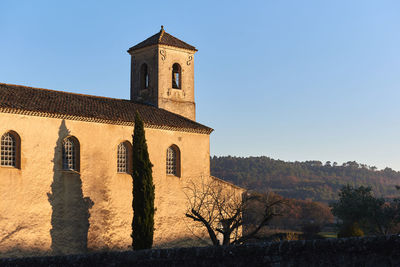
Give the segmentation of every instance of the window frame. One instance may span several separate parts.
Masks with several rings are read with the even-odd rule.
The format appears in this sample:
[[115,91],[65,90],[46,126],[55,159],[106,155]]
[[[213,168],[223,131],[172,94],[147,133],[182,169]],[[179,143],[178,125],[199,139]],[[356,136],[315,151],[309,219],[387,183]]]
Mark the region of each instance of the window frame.
[[147,89],[150,87],[150,73],[148,64],[144,63],[142,63],[140,69],[140,74],[139,72],[140,78],[140,90]]
[[[180,177],[181,177],[181,153],[179,148],[177,145],[173,144],[174,145],[169,146],[166,151],[166,165],[165,163],[166,168],[166,172],[165,172],[167,176]],[[170,167],[169,168],[170,163],[169,156],[170,155],[169,151],[170,149],[174,152],[175,156],[175,158],[173,162],[175,166],[171,167],[176,170],[175,171],[174,173],[170,173],[169,171]]]
[[[116,164],[117,162],[117,173],[120,174],[131,174],[132,172],[132,146],[130,142],[126,140],[121,142],[120,142],[117,147]],[[125,154],[126,160],[125,164],[126,166],[126,171],[120,171],[119,168],[119,147],[122,146],[126,149],[126,156]]]
[[[76,172],[80,172],[80,144],[78,139],[74,136],[68,136],[62,140],[62,144],[61,145],[62,149],[61,154],[62,159],[61,162],[61,168],[63,171]],[[68,160],[65,155],[66,151],[65,150],[65,142],[68,141],[72,143],[72,156],[73,164],[73,168],[65,167],[67,163],[69,166],[68,161],[66,164],[65,160]]]
[[[171,87],[174,89],[181,90],[182,88],[182,68],[180,64],[176,62],[172,65],[172,74]],[[177,73],[178,73],[178,84],[176,84],[176,80],[174,74]],[[175,66],[177,66],[177,70],[175,70]],[[174,81],[176,85],[175,87],[174,85]]]
[[[10,131],[7,131],[1,136],[0,141],[0,167],[14,169],[21,169],[21,139],[18,133],[12,130],[8,130]],[[13,147],[14,153],[13,157],[14,156],[13,162],[14,160],[14,165],[4,165],[2,164],[3,160],[2,158],[3,150],[3,138],[5,135],[9,135],[14,143]]]

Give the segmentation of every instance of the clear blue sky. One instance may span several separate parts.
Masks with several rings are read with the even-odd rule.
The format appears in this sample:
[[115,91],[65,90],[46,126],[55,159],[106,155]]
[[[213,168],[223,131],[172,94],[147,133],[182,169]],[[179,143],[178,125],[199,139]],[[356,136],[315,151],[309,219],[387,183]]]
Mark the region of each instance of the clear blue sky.
[[198,121],[215,129],[211,136],[211,155],[264,156],[286,160],[356,161],[381,168],[387,166],[400,171],[400,1],[373,0],[297,1],[198,1],[28,1],[1,0],[0,5],[0,82],[10,83],[120,98],[129,98],[130,57],[125,51],[131,46],[158,32],[161,24],[171,34],[197,47],[199,51],[195,58],[195,84]]

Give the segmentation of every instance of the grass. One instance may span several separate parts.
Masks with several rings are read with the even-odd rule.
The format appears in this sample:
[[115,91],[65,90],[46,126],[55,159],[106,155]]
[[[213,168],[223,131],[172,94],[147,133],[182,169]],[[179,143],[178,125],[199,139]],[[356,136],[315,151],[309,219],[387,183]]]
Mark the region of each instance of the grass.
[[324,236],[322,237],[331,238],[337,238],[337,233],[335,232],[321,232],[318,234]]

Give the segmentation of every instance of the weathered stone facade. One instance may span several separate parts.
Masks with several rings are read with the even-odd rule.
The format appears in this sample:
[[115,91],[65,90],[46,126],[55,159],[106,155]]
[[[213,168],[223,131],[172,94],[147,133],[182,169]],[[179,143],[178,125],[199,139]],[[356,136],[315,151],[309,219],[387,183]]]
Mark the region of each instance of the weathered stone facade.
[[[132,107],[146,114],[145,129],[150,158],[153,165],[153,176],[155,187],[155,246],[190,245],[195,241],[191,229],[198,229],[197,235],[207,235],[203,229],[192,227],[193,222],[184,216],[188,205],[184,189],[190,183],[210,178],[210,167],[209,136],[211,129],[171,113],[153,107],[122,100],[79,95],[26,87],[2,84],[0,88],[0,135],[12,131],[19,135],[20,164],[15,167],[0,166],[0,256],[81,253],[88,250],[117,249],[128,249],[131,244],[132,202],[132,177],[127,173],[117,173],[117,146],[124,141],[131,143],[134,125],[129,116],[123,116]],[[132,99],[150,102],[157,106],[193,120],[195,116],[194,95],[193,50],[180,48],[178,42],[178,47],[163,45],[154,45],[136,50],[132,54],[133,62],[146,62],[148,66],[149,80],[147,92],[139,90],[135,66],[132,72]],[[74,171],[63,169],[62,158],[63,140],[71,135],[79,142],[78,170]],[[166,153],[171,144],[179,148],[179,175],[166,175]],[[182,68],[180,89],[171,89],[171,65],[178,62]],[[30,98],[48,100],[49,104],[39,105]],[[125,107],[123,112],[113,112],[113,107]],[[27,93],[33,96],[25,98]]]
[[[156,106],[191,119],[195,120],[194,78],[194,54],[196,50],[190,49],[186,49],[163,44],[157,44],[134,49],[128,51],[131,55],[131,99],[150,103]],[[173,65],[177,63],[181,67],[180,79],[181,85],[179,89],[173,88],[172,77]],[[142,81],[143,77],[143,67],[144,63],[147,67],[148,75],[148,86],[144,86]],[[162,29],[160,35],[166,34]]]
[[[69,223],[80,228],[86,217],[85,211],[74,215],[73,210],[80,204],[84,204],[83,198],[88,198],[95,204],[89,210],[88,249],[113,248],[125,249],[131,244],[132,200],[132,179],[129,174],[117,173],[117,147],[122,141],[132,141],[133,127],[116,125],[10,114],[0,114],[0,132],[4,133],[11,129],[21,136],[21,168],[0,167],[0,251],[5,251],[14,249],[29,250],[50,250],[52,243],[51,228],[60,227],[60,238],[64,238],[70,234],[76,234],[76,229],[68,229]],[[150,158],[154,165],[153,170],[154,181],[156,190],[155,246],[190,237],[191,233],[187,229],[184,214],[187,208],[186,199],[183,190],[188,179],[195,179],[209,174],[209,135],[153,129],[147,128],[146,133]],[[62,171],[61,156],[61,143],[64,138],[71,135],[76,137],[80,144],[80,159],[81,171],[77,173]],[[166,151],[171,144],[176,144],[181,152],[181,177],[166,175],[165,163]],[[62,225],[52,225],[52,213],[61,211],[58,216],[73,216],[81,217],[76,219],[78,223],[57,218]],[[71,248],[65,247],[65,253],[79,252],[80,245],[71,245]],[[53,203],[47,194],[52,194],[60,203]],[[53,189],[52,185],[58,182],[60,188]],[[82,239],[75,242],[86,242]],[[1,239],[10,234],[9,238]]]

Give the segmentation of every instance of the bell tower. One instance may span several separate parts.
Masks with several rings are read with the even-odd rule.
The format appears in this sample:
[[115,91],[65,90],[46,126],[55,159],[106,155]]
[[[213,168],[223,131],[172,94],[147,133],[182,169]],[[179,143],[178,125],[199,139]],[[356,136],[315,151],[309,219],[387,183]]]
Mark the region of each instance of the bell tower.
[[147,103],[180,115],[195,121],[194,79],[194,55],[198,50],[194,47],[167,33],[161,25],[161,30],[156,34],[130,48],[128,52],[131,56],[131,101]]

